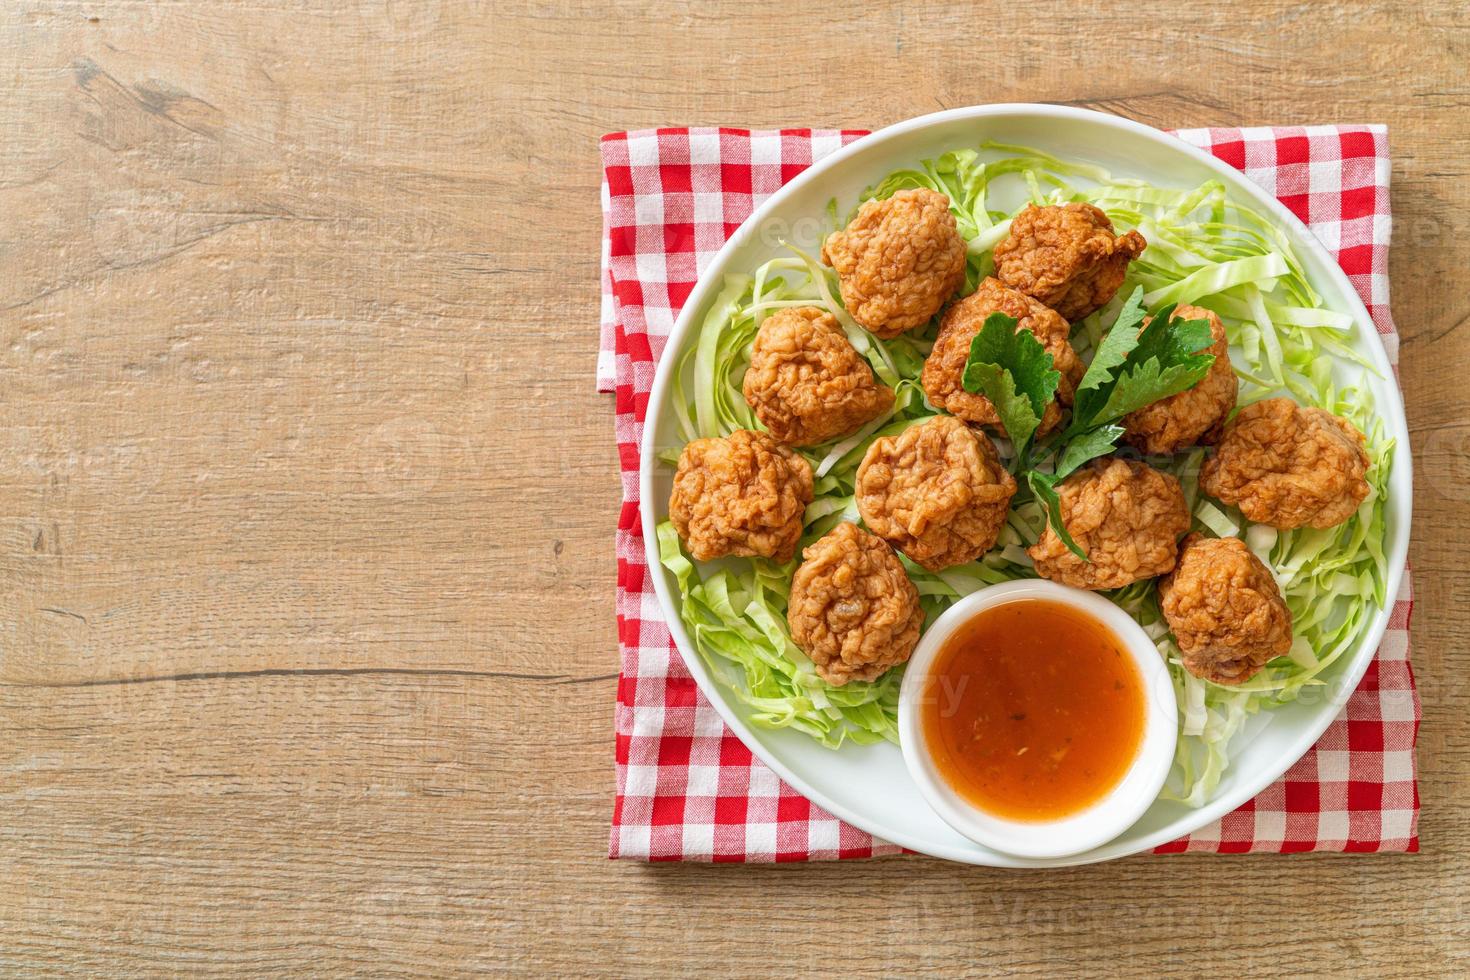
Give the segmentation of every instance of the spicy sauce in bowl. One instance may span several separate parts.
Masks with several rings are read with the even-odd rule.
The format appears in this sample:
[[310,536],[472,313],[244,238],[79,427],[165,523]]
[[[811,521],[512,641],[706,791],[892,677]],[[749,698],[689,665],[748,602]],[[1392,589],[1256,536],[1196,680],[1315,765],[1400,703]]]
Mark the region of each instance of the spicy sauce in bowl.
[[954,829],[977,843],[1018,856],[1053,859],[1081,853],[1105,843],[1131,826],[1157,798],[1172,765],[1178,736],[1177,704],[1167,665],[1152,640],[1127,613],[1102,596],[1040,579],[991,585],[958,601],[928,627],[906,669],[900,695],[899,730],[904,760],[924,799]]
[[1048,820],[1066,816],[1090,806],[1120,782],[1139,751],[1144,723],[1143,679],[1116,635],[1096,618],[1051,600],[1016,599],[985,610],[955,629],[942,646],[930,671],[922,709],[922,725],[935,767],[957,793],[976,806],[998,816],[1019,820]]

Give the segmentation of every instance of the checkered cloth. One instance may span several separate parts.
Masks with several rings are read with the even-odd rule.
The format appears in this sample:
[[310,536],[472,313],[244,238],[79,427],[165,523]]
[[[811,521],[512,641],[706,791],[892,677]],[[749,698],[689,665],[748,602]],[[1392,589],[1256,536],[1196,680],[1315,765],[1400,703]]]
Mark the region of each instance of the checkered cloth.
[[[602,139],[604,221],[599,389],[616,393],[616,433],[624,492],[616,544],[618,571],[617,613],[622,660],[616,710],[616,796],[609,856],[635,859],[769,862],[871,856],[900,850],[837,820],[787,786],[746,748],[703,697],[673,644],[649,577],[639,519],[639,446],[655,364],[700,271],[753,209],[794,175],[864,133],[859,131],[664,129],[607,135]],[[1382,644],[1360,685],[1318,743],[1275,784],[1219,821],[1156,852],[1416,851],[1418,807],[1414,752],[1420,710],[1408,657],[1411,592],[1407,575]],[[1394,364],[1399,343],[1388,309],[1389,171],[1385,129],[1381,125],[1179,130],[1175,135],[1243,171],[1298,215],[1336,257],[1363,299]]]

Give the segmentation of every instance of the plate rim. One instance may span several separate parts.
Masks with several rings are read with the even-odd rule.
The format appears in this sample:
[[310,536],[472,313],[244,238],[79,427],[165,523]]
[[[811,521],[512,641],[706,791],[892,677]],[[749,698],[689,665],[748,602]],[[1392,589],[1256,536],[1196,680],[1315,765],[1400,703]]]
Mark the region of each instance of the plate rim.
[[1382,641],[1404,576],[1412,522],[1412,467],[1404,462],[1412,458],[1402,391],[1375,324],[1367,351],[1384,380],[1390,380],[1394,411],[1385,416],[1396,444],[1389,477],[1391,514],[1402,527],[1400,538],[1392,543],[1385,586],[1386,601],[1365,630],[1355,658],[1318,715],[1301,730],[1280,763],[1262,767],[1234,791],[1195,809],[1184,830],[1164,828],[1121,848],[1115,840],[1085,853],[1054,859],[1025,859],[990,851],[940,846],[878,824],[814,789],[771,752],[733,708],[687,634],[658,554],[654,501],[648,493],[657,463],[654,433],[666,404],[676,358],[666,355],[681,348],[734,252],[745,244],[747,234],[804,187],[849,158],[873,146],[933,126],[959,121],[1012,116],[1043,116],[1063,123],[1084,121],[1106,125],[1188,156],[1223,178],[1232,191],[1240,190],[1275,220],[1295,233],[1298,246],[1316,255],[1337,283],[1359,325],[1374,323],[1354,285],[1307,225],[1275,198],[1241,172],[1187,142],[1149,125],[1096,110],[1039,103],[996,103],[950,109],[911,118],[874,131],[822,158],[774,192],[733,232],[700,275],[664,344],[645,410],[640,450],[639,507],[645,556],[660,607],[679,654],[707,700],[746,747],[784,781],[832,815],[886,842],[927,855],[979,866],[1025,868],[1079,866],[1138,854],[1193,833],[1256,796],[1289,769],[1316,743],[1356,689]]

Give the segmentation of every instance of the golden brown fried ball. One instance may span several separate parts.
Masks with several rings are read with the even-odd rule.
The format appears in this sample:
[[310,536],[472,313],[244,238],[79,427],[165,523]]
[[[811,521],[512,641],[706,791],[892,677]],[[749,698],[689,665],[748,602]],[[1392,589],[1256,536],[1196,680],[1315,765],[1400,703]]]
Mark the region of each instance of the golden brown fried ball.
[[697,439],[687,444],[681,453],[670,502],[670,517],[693,558],[709,561],[726,555],[770,557],[781,563],[792,559],[801,533],[804,510],[813,497],[813,474],[807,461],[763,431],[737,430],[727,437]]
[[1184,539],[1176,570],[1159,583],[1160,606],[1180,648],[1184,667],[1196,676],[1221,685],[1239,684],[1249,679],[1271,660],[1288,653],[1292,643],[1292,617],[1270,572],[1238,538],[1212,539],[1193,533]]
[[1002,465],[991,441],[952,416],[937,416],[891,437],[880,438],[870,446],[857,473],[855,494],[858,508],[868,528],[931,572],[974,560],[994,547],[1017,484]]
[[1236,505],[1249,520],[1283,529],[1303,527],[1326,528],[1342,523],[1352,516],[1370,491],[1365,475],[1370,461],[1364,449],[1365,437],[1353,424],[1320,408],[1302,408],[1288,398],[1271,398],[1245,406],[1227,426],[1216,452],[1201,469],[1200,488],[1223,503]]
[[1207,375],[1193,387],[1129,413],[1123,420],[1126,441],[1145,454],[1166,455],[1196,444],[1211,445],[1219,440],[1224,421],[1236,404],[1237,380],[1229,359],[1227,335],[1219,318],[1213,311],[1184,304],[1176,308],[1172,320],[1208,319],[1214,342],[1206,351],[1216,357]]
[[816,306],[781,309],[763,321],[754,341],[750,364],[743,381],[745,399],[761,422],[777,440],[792,446],[812,446],[852,432],[893,407],[894,391],[876,381],[871,368],[851,344],[835,317]]
[[822,249],[822,260],[838,272],[843,303],[853,319],[881,338],[891,338],[926,323],[964,282],[967,246],[959,233],[946,196],[928,189],[901,190],[886,199],[866,201],[846,228],[827,237]]
[[974,292],[948,309],[943,317],[939,334],[922,370],[921,384],[931,404],[973,424],[992,426],[1003,432],[994,406],[984,395],[965,391],[962,380],[972,341],[992,313],[1004,313],[1018,320],[1018,329],[1032,333],[1052,355],[1055,367],[1061,374],[1057,400],[1046,408],[1038,435],[1050,431],[1061,419],[1061,406],[1071,404],[1073,392],[1086,369],[1069,343],[1070,327],[1055,312],[1028,296],[1004,285],[993,277],[981,282]]
[[1108,303],[1122,284],[1129,262],[1144,253],[1147,242],[1136,230],[1116,237],[1111,221],[1102,210],[1088,203],[1072,203],[1041,207],[1031,204],[1014,217],[1007,238],[994,248],[995,274],[1002,282],[1033,297],[1053,309],[1069,322],[1079,320]]
[[793,640],[813,662],[818,675],[831,684],[841,686],[854,679],[870,681],[909,659],[917,642],[923,620],[918,594],[895,554],[884,541],[845,521],[804,550],[804,559],[792,580],[787,617]]
[[1072,587],[1095,590],[1115,589],[1168,572],[1175,566],[1179,537],[1189,529],[1190,518],[1179,482],[1172,476],[1138,462],[1109,458],[1095,461],[1065,479],[1058,487],[1062,523],[1090,561],[1077,558],[1049,525],[1029,552],[1040,576]]

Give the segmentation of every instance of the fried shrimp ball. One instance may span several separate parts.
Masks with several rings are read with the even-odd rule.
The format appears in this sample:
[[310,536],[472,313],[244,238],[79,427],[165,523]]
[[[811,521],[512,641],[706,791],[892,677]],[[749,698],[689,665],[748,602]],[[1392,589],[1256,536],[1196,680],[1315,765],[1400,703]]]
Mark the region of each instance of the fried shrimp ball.
[[1271,398],[1245,406],[1227,426],[1216,452],[1202,467],[1199,487],[1220,501],[1238,506],[1249,520],[1283,529],[1303,527],[1326,528],[1342,523],[1352,516],[1370,491],[1365,475],[1369,464],[1364,435],[1351,423],[1320,408],[1302,408],[1288,398]]
[[1216,357],[1207,375],[1193,387],[1129,413],[1123,420],[1126,441],[1144,454],[1167,455],[1196,444],[1210,445],[1218,441],[1225,420],[1235,405],[1238,385],[1229,357],[1226,333],[1218,316],[1210,310],[1183,304],[1175,309],[1172,320],[1208,319],[1214,343],[1206,351]]
[[1142,254],[1148,243],[1136,230],[1116,237],[1110,220],[1103,211],[1089,203],[1071,203],[1041,207],[1031,204],[1014,217],[1007,237],[993,249],[997,277],[1007,285],[1039,300],[1071,323],[1106,305],[1122,284],[1128,263]]
[[857,472],[855,495],[858,509],[869,528],[922,566],[934,572],[975,559],[994,547],[1017,484],[1002,465],[991,441],[952,416],[938,416],[894,436],[881,438],[871,444]]
[[923,620],[918,593],[887,543],[846,521],[807,547],[792,582],[787,617],[793,640],[813,662],[818,675],[831,684],[841,686],[854,679],[870,681],[909,659],[917,642]]
[[801,534],[804,509],[813,498],[813,474],[806,460],[764,432],[737,430],[727,437],[697,439],[685,445],[679,461],[670,502],[670,518],[691,555],[698,560],[710,560],[727,555],[768,557],[782,563],[791,559]]
[[891,338],[927,322],[964,282],[967,245],[959,233],[946,196],[928,189],[900,190],[887,199],[866,201],[846,228],[827,237],[821,251],[822,260],[838,272],[843,303],[853,318],[880,338]]
[[1041,577],[1077,588],[1096,590],[1113,589],[1169,572],[1176,564],[1179,537],[1187,531],[1191,522],[1181,487],[1176,478],[1138,462],[1110,458],[1097,460],[1065,479],[1058,487],[1062,523],[1089,560],[1084,561],[1073,554],[1049,525],[1029,552]]
[[1032,333],[1052,355],[1055,366],[1062,376],[1058,391],[1058,399],[1046,408],[1038,435],[1050,431],[1061,420],[1061,406],[1071,404],[1073,392],[1085,369],[1069,341],[1070,327],[1060,316],[1034,299],[1003,284],[993,277],[981,282],[974,292],[948,309],[943,317],[939,334],[922,370],[921,383],[930,403],[970,423],[992,426],[1003,432],[994,406],[984,395],[965,391],[962,380],[972,341],[992,313],[1004,313],[1018,320],[1018,329]]
[[1196,676],[1218,684],[1233,685],[1247,681],[1270,660],[1288,653],[1292,643],[1292,617],[1268,568],[1237,538],[1212,539],[1193,533],[1184,539],[1176,569],[1159,583],[1160,607],[1180,647],[1184,667]]
[[744,397],[760,421],[778,441],[795,446],[810,446],[850,433],[893,407],[894,392],[876,381],[870,367],[851,344],[834,316],[814,306],[780,309],[762,323],[754,341],[750,365],[743,382]]

